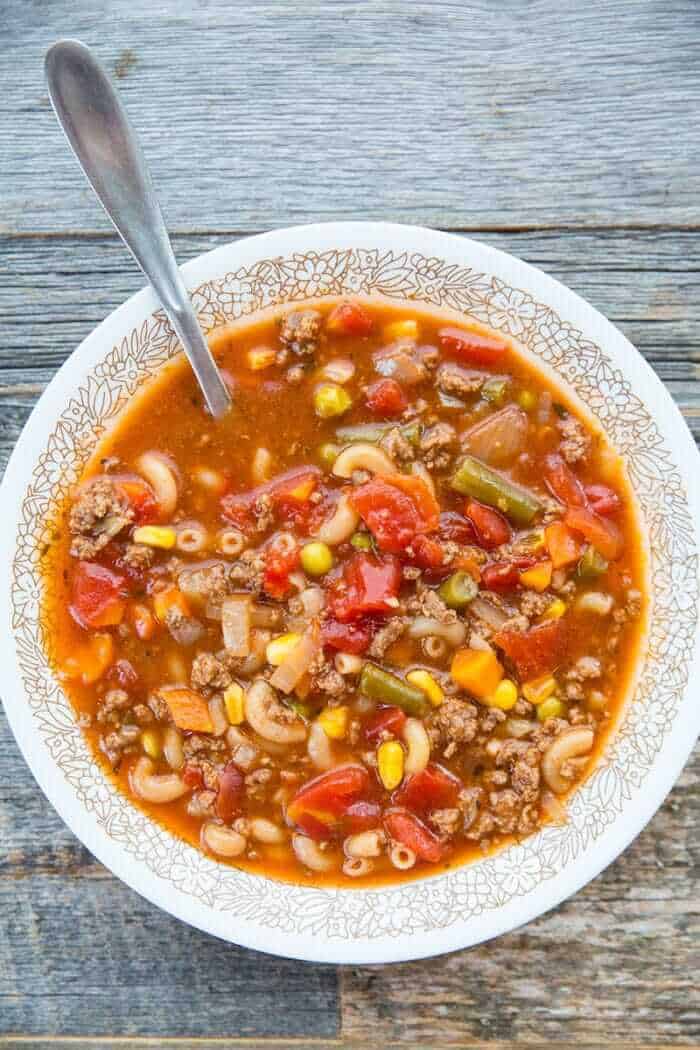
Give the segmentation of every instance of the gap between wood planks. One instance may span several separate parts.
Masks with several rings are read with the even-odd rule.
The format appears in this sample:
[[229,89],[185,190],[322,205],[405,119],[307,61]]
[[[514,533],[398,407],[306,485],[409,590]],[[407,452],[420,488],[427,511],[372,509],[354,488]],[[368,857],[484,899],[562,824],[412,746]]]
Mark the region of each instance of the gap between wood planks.
[[[223,1046],[232,1050],[322,1050],[368,1050],[364,1040],[336,1038],[290,1038],[286,1039],[249,1037],[149,1037],[51,1036],[9,1035],[0,1037],[0,1048],[22,1047],[31,1050],[45,1050],[54,1046],[63,1050],[103,1050],[150,1050],[154,1048],[165,1050],[220,1050]],[[430,1043],[430,1050],[513,1050],[517,1045],[510,1041],[491,1041],[471,1040],[458,1042]],[[612,1050],[700,1050],[700,1043],[617,1043],[612,1044]],[[521,1043],[525,1050],[571,1050],[571,1043],[546,1041]],[[382,1043],[384,1050],[395,1048],[405,1050],[406,1042],[389,1040]],[[600,1043],[576,1043],[577,1050],[600,1050]]]
[[[587,233],[602,232],[700,232],[700,223],[683,223],[641,222],[604,224],[596,221],[589,224],[585,222],[568,223],[564,222],[521,224],[481,224],[457,226],[426,226],[439,232],[458,234],[492,233],[497,234],[519,234],[543,232],[583,232]],[[189,237],[224,236],[245,238],[282,229],[308,225],[326,225],[333,222],[346,223],[356,223],[364,220],[323,219],[319,224],[312,221],[287,223],[269,228],[245,229],[182,227],[173,227],[168,230],[171,237]],[[0,237],[17,240],[99,239],[109,237],[116,240],[118,236],[111,227],[100,229],[71,229],[44,231],[17,231],[0,224]],[[387,225],[425,226],[421,221],[412,221],[407,217],[405,222],[391,221]],[[368,224],[382,223],[377,219],[369,219]]]

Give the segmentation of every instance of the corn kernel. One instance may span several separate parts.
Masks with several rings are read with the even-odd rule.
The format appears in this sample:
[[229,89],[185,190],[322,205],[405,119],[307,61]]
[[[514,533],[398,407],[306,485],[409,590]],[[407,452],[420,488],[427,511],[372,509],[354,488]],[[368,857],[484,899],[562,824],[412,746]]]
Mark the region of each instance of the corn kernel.
[[412,319],[406,319],[390,323],[383,328],[383,337],[388,341],[395,341],[401,339],[417,339],[418,335],[418,325],[416,321]]
[[155,760],[159,758],[162,752],[161,742],[158,732],[154,730],[145,730],[141,736],[141,741],[144,752],[151,758]]
[[404,752],[400,743],[396,740],[383,742],[377,750],[377,760],[379,776],[385,789],[390,791],[398,786],[403,778],[404,768]]
[[523,684],[522,691],[525,698],[530,702],[534,704],[538,704],[547,699],[556,691],[556,682],[553,676],[549,675],[544,675]]
[[514,706],[517,701],[517,688],[514,682],[509,679],[503,679],[498,685],[492,694],[485,698],[484,702],[489,706],[498,708],[504,710],[509,710]]
[[249,369],[255,371],[262,370],[271,366],[275,362],[276,354],[275,350],[265,347],[258,347],[248,351],[246,356]]
[[539,592],[543,592],[550,585],[552,576],[552,561],[544,561],[520,573],[520,582],[526,587]]
[[537,706],[537,716],[539,720],[543,722],[550,718],[559,717],[563,717],[566,710],[564,703],[560,699],[555,696],[551,696]]
[[177,535],[173,528],[166,526],[145,525],[135,529],[132,538],[135,543],[157,548],[170,549],[175,546]]
[[560,599],[555,599],[545,611],[542,615],[541,619],[546,620],[557,619],[562,617],[566,611],[566,603]]
[[297,633],[292,632],[279,636],[271,640],[266,647],[266,659],[269,664],[275,667],[281,665],[286,658],[296,646],[301,639],[301,635]]
[[314,391],[313,399],[316,415],[324,419],[341,415],[351,407],[352,399],[344,388],[334,383],[326,383],[321,385]]
[[339,740],[343,738],[347,732],[349,717],[349,710],[347,706],[341,706],[333,708],[326,708],[318,715],[318,721],[325,733],[330,739]]
[[245,718],[244,707],[244,689],[237,683],[233,683],[225,689],[223,696],[224,703],[229,723],[232,725],[237,725],[243,722]]
[[420,689],[426,694],[430,702],[433,707],[438,707],[444,702],[444,693],[441,687],[435,678],[427,671],[419,669],[409,672],[406,676],[406,680]]

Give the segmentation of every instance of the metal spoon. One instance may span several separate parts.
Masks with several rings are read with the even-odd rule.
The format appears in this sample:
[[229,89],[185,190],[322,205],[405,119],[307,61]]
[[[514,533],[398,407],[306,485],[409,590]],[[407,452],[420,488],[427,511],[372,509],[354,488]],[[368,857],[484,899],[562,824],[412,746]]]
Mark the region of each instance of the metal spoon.
[[230,397],[200,327],[175,260],[162,215],[139,143],[105,70],[85,45],[76,40],[60,40],[48,50],[45,59],[45,70],[49,94],[57,118],[88,180],[120,236],[156,292],[181,342],[213,416],[221,417],[231,405]]

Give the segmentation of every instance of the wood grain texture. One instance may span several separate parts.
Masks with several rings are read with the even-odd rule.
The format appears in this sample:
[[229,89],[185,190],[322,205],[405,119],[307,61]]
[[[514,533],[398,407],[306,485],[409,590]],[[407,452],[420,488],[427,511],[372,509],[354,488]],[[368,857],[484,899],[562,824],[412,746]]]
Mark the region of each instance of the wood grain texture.
[[53,119],[41,74],[42,53],[54,39],[69,32],[93,46],[118,76],[125,103],[140,134],[172,229],[241,231],[330,218],[405,219],[408,214],[437,227],[470,228],[603,223],[696,226],[700,220],[700,138],[684,131],[695,124],[700,75],[699,50],[700,7],[692,0],[508,0],[495,4],[487,0],[379,0],[375,2],[272,0],[205,0],[195,5],[173,0],[135,5],[132,0],[5,0],[5,44],[12,55],[12,75],[6,74],[0,99],[0,184],[4,187],[0,224],[5,231],[106,229],[108,225],[81,179]]
[[[60,35],[78,36],[94,47],[114,73],[149,159],[180,262],[249,232],[300,222],[378,218],[463,231],[541,267],[593,303],[636,344],[670,390],[700,441],[700,141],[696,133],[700,83],[700,7],[695,0],[469,0],[310,0],[198,0],[135,4],[130,0],[5,0],[0,88],[0,473],[37,396],[72,350],[110,311],[144,283],[100,211],[54,123],[41,74],[42,51]],[[30,776],[0,710],[0,1050],[161,1050],[365,1050],[369,1046],[478,1050],[608,1045],[616,1050],[700,1045],[700,751],[645,832],[617,861],[572,900],[522,930],[470,951],[404,966],[336,968],[304,965],[234,948],[178,923],[117,882],[63,825]]]

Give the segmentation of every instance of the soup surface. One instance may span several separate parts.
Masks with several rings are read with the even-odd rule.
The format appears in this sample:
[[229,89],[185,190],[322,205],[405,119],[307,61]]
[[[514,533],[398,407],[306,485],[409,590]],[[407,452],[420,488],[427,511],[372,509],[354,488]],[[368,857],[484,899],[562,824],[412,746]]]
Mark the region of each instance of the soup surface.
[[378,303],[325,302],[215,333],[211,343],[233,393],[233,410],[220,422],[208,416],[190,369],[180,360],[146,389],[102,441],[64,512],[46,558],[45,626],[52,656],[96,755],[110,768],[121,790],[169,828],[221,860],[288,880],[343,884],[401,880],[451,867],[566,816],[566,795],[586,774],[623,701],[642,628],[643,560],[627,483],[616,455],[512,345],[482,328]]

